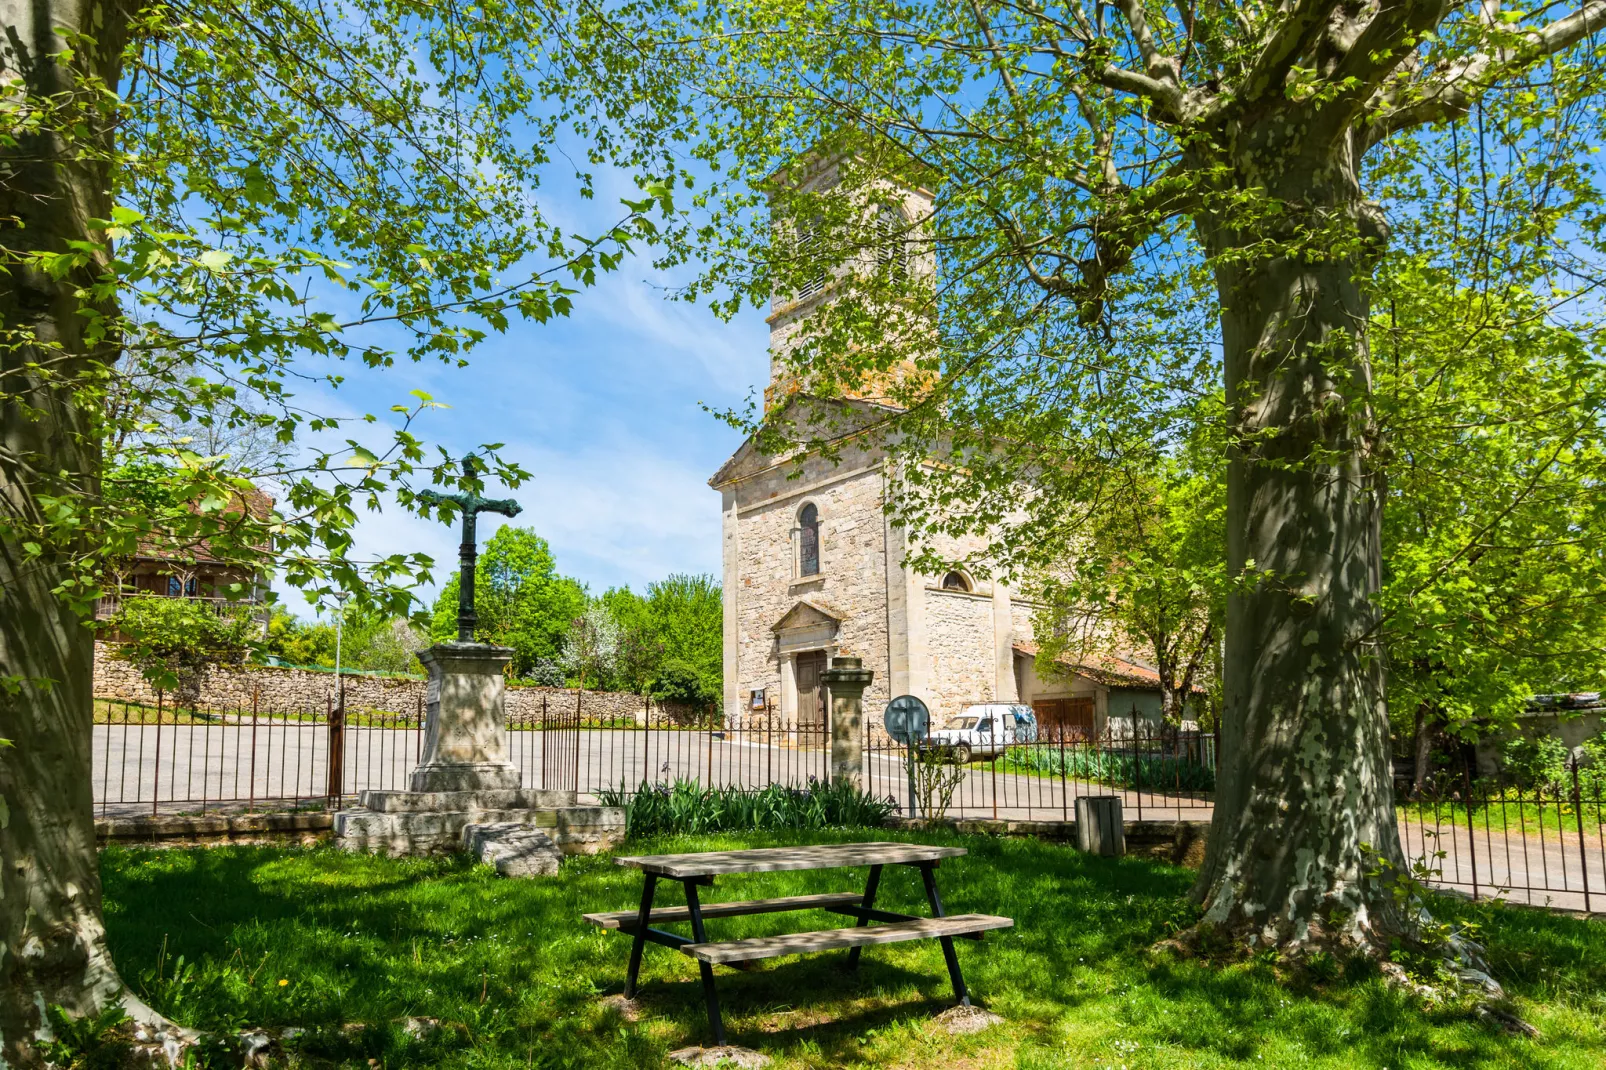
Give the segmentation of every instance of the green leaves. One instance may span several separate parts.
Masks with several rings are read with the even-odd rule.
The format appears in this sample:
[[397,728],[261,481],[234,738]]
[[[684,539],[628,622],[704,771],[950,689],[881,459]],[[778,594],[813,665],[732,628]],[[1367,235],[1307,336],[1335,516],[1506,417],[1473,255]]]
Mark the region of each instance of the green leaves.
[[[407,358],[462,366],[488,334],[570,313],[576,292],[620,265],[627,250],[674,235],[674,188],[684,171],[672,145],[683,125],[670,65],[655,48],[674,3],[630,3],[603,12],[554,5],[438,11],[382,0],[334,9],[252,0],[244,4],[101,9],[89,13],[102,40],[128,42],[111,56],[91,37],[64,31],[56,82],[8,81],[0,147],[48,135],[60,156],[104,169],[85,188],[111,191],[103,216],[42,227],[23,227],[0,267],[60,280],[72,330],[37,332],[32,322],[6,322],[7,345],[28,354],[42,382],[65,391],[106,455],[104,468],[66,472],[49,508],[0,518],[0,534],[70,571],[60,590],[86,612],[98,583],[137,547],[151,543],[182,554],[195,545],[252,567],[277,566],[285,580],[320,593],[339,583],[375,608],[406,611],[409,585],[430,579],[430,559],[406,554],[358,564],[343,558],[358,509],[410,503],[412,484],[458,486],[467,481],[444,457],[428,457],[414,421],[438,404],[428,397],[343,420],[317,411],[316,392],[340,388],[344,360],[381,368]],[[647,193],[592,236],[558,228],[543,213],[542,186],[568,178],[588,189],[598,171],[639,176]],[[256,511],[229,508],[253,486],[272,487],[273,508]],[[333,449],[302,440],[349,424],[364,430]],[[515,487],[525,474],[487,452],[497,480]],[[76,197],[18,188],[28,203],[72,205]],[[0,402],[27,407],[26,391],[7,382]]]

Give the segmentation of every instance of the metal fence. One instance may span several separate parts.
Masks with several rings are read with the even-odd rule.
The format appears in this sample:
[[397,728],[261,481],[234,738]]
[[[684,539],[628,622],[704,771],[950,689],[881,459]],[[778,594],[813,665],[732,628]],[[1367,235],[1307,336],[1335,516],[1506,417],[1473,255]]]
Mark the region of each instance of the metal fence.
[[[102,815],[298,807],[333,807],[349,803],[364,789],[403,789],[423,747],[423,703],[410,711],[342,710],[332,699],[297,710],[188,706],[159,696],[155,706],[97,699],[94,750],[95,801]],[[1151,818],[1209,817],[1217,741],[1209,734],[1158,732],[1005,744],[960,765],[951,755],[927,753],[923,760],[901,745],[873,729],[860,754],[864,790],[891,799],[905,815],[919,810],[911,801],[946,795],[947,816],[1039,820],[1070,819],[1077,796],[1120,794],[1129,817]],[[688,720],[682,708],[659,708],[645,700],[637,716],[606,720],[584,717],[578,692],[571,703],[562,694],[544,699],[540,712],[509,720],[508,753],[529,788],[594,792],[686,781],[710,787],[758,790],[770,784],[802,786],[831,777],[831,741],[824,725],[792,725],[762,711],[738,721]]]
[[[362,789],[404,789],[423,748],[423,711],[342,710],[332,701],[298,710],[191,708],[160,698],[155,706],[97,699],[94,735],[94,789],[97,812],[106,816],[349,806]],[[946,817],[1069,821],[1079,796],[1118,795],[1128,820],[1208,820],[1212,814],[1218,745],[1211,733],[1139,729],[1134,732],[1009,742],[962,764],[941,753],[918,755],[872,728],[861,754],[863,788],[911,815],[925,798],[947,794]],[[1602,798],[1605,776],[1574,763],[1557,782],[1517,785],[1464,768],[1433,777],[1417,795],[1398,790],[1401,839],[1406,856],[1428,881],[1474,895],[1572,909],[1599,910],[1606,901],[1606,805]],[[707,787],[757,790],[772,784],[802,786],[831,777],[831,741],[824,725],[794,726],[760,710],[736,722],[685,720],[684,711],[658,708],[645,701],[638,715],[605,720],[583,717],[580,696],[549,696],[539,712],[509,720],[508,753],[527,787],[593,793],[686,781]]]
[[1420,792],[1398,791],[1401,838],[1406,857],[1430,883],[1461,889],[1477,899],[1492,898],[1572,910],[1606,910],[1606,810],[1602,796],[1606,770],[1598,771],[1574,759],[1551,777],[1528,783],[1516,783],[1499,774],[1480,777],[1470,762],[1429,776]]

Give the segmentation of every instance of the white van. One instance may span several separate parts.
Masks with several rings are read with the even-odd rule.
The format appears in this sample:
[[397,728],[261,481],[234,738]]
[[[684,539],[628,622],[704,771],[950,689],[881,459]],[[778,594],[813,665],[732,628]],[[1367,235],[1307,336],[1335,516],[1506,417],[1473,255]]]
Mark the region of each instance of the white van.
[[1007,745],[1034,742],[1038,736],[1038,726],[1031,707],[1019,704],[985,703],[965,706],[958,714],[951,716],[943,726],[932,731],[929,737],[929,745],[951,754],[955,762],[964,765],[976,757],[989,758],[999,755]]

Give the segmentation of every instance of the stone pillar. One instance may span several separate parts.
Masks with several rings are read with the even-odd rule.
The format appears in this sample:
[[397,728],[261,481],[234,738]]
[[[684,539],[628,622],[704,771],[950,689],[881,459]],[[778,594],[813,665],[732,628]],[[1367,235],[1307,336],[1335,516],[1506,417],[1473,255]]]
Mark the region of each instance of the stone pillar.
[[864,736],[863,727],[863,693],[873,679],[873,672],[863,668],[860,657],[838,657],[832,659],[829,668],[821,674],[822,683],[829,688],[831,707],[831,783],[849,782],[856,788],[862,789],[862,771]]
[[429,673],[426,700],[426,733],[421,762],[411,773],[410,787],[413,792],[438,792],[517,789],[521,783],[520,770],[507,758],[504,700],[504,671],[514,651],[488,644],[449,642],[437,644],[417,654]]

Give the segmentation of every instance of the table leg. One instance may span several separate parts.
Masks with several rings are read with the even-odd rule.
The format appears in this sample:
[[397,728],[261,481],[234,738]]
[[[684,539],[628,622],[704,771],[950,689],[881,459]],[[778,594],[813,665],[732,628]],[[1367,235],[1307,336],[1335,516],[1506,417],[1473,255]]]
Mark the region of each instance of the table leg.
[[[712,964],[699,960],[700,973],[707,1009],[715,1046],[724,1046],[726,1042],[714,980]],[[686,880],[684,884],[694,942],[705,943],[707,939],[695,880]]]
[[633,999],[636,993],[639,970],[656,887],[657,875],[648,871],[645,875],[643,894],[639,908],[627,973],[624,996],[628,1000]]
[[[862,903],[865,908],[873,908],[883,867],[878,864],[870,867],[867,883]],[[852,971],[857,969],[862,947],[856,946],[851,949],[846,964],[846,969]],[[869,919],[862,917],[857,922],[857,927],[863,927],[869,924]]]
[[[956,998],[961,1005],[970,1006],[970,999],[961,972],[953,940],[950,936],[944,936],[939,938]],[[940,918],[946,915],[936,886],[933,864],[928,862],[920,864],[924,887],[931,907],[933,917]]]

